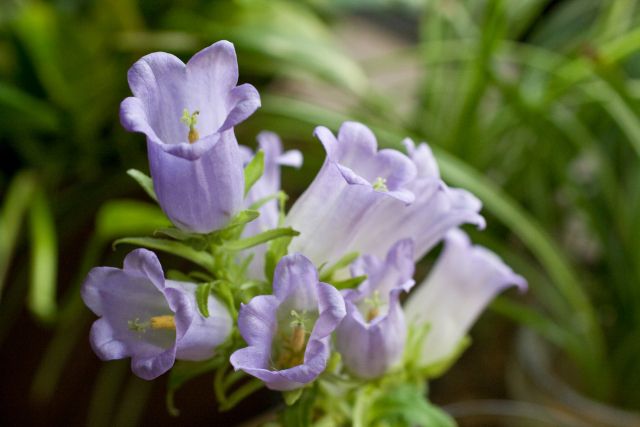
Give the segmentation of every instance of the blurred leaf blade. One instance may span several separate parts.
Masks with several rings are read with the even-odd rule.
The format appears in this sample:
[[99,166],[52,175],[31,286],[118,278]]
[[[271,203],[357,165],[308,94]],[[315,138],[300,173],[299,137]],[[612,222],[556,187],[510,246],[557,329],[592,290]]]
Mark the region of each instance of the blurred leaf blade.
[[39,191],[35,195],[30,211],[31,271],[30,289],[28,296],[28,305],[33,314],[42,321],[51,322],[54,318],[57,311],[56,296],[58,256],[56,228],[51,210],[43,192]]

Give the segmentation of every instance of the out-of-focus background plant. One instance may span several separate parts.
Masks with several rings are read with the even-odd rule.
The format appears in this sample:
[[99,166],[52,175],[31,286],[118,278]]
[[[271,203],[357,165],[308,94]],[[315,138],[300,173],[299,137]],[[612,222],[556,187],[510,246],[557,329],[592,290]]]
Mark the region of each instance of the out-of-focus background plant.
[[168,51],[184,58],[219,39],[229,39],[238,51],[242,82],[250,82],[260,89],[264,107],[237,130],[239,142],[249,145],[262,128],[274,131],[305,153],[305,166],[301,172],[286,172],[293,197],[311,180],[324,155],[310,133],[316,124],[336,127],[345,119],[359,120],[375,129],[382,145],[398,147],[405,135],[432,144],[447,183],[472,190],[484,203],[490,230],[473,237],[498,253],[531,283],[528,297],[501,296],[473,333],[474,345],[448,375],[431,385],[431,399],[444,405],[464,425],[524,425],[525,419],[533,425],[637,425],[640,403],[640,179],[640,10],[636,0],[395,0],[222,1],[116,0],[3,0],[0,12],[0,374],[4,381],[0,420],[25,423],[112,425],[219,423],[232,426],[278,403],[265,393],[231,413],[217,415],[211,384],[199,380],[176,393],[177,406],[183,409],[181,419],[164,415],[164,392],[177,384],[142,381],[129,375],[126,362],[97,363],[86,342],[90,313],[81,305],[77,289],[91,265],[119,265],[123,252],[111,250],[110,242],[120,236],[148,233],[165,224],[163,217],[125,173],[128,168],[147,169],[143,138],[123,132],[118,122],[118,103],[129,93],[125,71],[140,55],[156,50]]

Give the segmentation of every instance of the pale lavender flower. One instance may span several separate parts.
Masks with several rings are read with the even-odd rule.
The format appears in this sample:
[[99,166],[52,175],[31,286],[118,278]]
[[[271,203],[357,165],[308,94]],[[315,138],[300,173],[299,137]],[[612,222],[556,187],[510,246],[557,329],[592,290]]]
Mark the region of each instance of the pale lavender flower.
[[411,239],[405,239],[395,244],[391,249],[383,261],[374,256],[365,256],[358,259],[352,266],[352,277],[367,275],[367,280],[356,289],[343,291],[346,304],[347,314],[336,331],[336,348],[341,355],[344,363],[349,372],[358,377],[368,379],[379,377],[399,361],[402,356],[405,344],[407,331],[404,316],[399,299],[401,294],[409,291],[414,284],[412,278],[414,270],[413,253],[413,243]]
[[444,249],[433,269],[425,281],[411,293],[405,305],[405,312],[408,323],[415,326],[428,325],[429,329],[422,347],[420,362],[424,366],[441,361],[452,355],[469,329],[486,306],[499,292],[513,285],[525,290],[527,285],[525,279],[515,273],[496,255],[484,247],[472,245],[467,235],[461,231],[456,229],[449,232],[446,237]]
[[173,366],[175,359],[194,360],[204,360],[213,356],[216,347],[228,338],[232,325],[231,317],[226,308],[211,295],[208,301],[209,317],[205,318],[199,313],[195,299],[195,284],[165,280],[162,268],[155,254],[145,249],[138,249],[128,254],[124,261],[124,268],[98,267],[91,270],[82,287],[81,293],[83,301],[99,318],[91,327],[90,340],[93,349],[103,361],[131,357],[131,366],[134,373],[145,380],[153,379],[166,372]]
[[[275,133],[263,131],[257,137],[259,147],[264,153],[264,171],[262,176],[252,187],[245,199],[245,208],[249,208],[252,204],[268,197],[273,196],[281,190],[280,180],[281,176],[280,166],[288,166],[298,168],[302,165],[302,154],[297,150],[291,150],[283,152],[282,143],[279,137]],[[245,238],[277,227],[280,214],[279,202],[276,198],[262,205],[259,209],[260,216],[255,220],[247,224],[243,232]],[[264,268],[266,245],[259,245],[243,252],[243,255],[253,254],[247,273],[250,278],[257,279],[264,278]],[[250,149],[240,145],[246,164],[250,161],[253,155]]]
[[242,206],[244,186],[242,163],[233,127],[247,118],[260,106],[260,98],[255,88],[247,84],[236,86],[238,79],[238,69],[235,51],[232,44],[226,41],[220,41],[194,55],[186,65],[178,58],[168,53],[158,52],[147,55],[135,63],[128,72],[128,81],[134,96],[125,99],[121,105],[120,115],[123,126],[130,131],[146,134],[150,168],[155,191],[162,209],[176,226],[187,231],[206,233],[222,227]]
[[370,213],[379,208],[399,209],[414,201],[415,197],[407,185],[416,177],[416,167],[408,157],[396,150],[384,149],[378,151],[376,138],[365,125],[346,121],[340,128],[337,138],[325,127],[317,127],[314,134],[324,146],[326,154],[325,162],[313,182],[293,206],[287,216],[285,223],[302,233],[291,242],[290,251],[302,253],[319,265],[325,262],[333,263],[348,252],[360,249],[353,244],[355,236],[363,232],[377,233],[376,228],[367,228]]
[[376,139],[369,129],[358,123],[345,122],[340,129],[337,140],[325,127],[316,128],[316,135],[324,145],[327,155],[324,165],[311,185],[293,206],[287,216],[286,223],[302,233],[291,242],[290,250],[303,253],[319,265],[325,262],[331,264],[350,252],[356,252],[384,257],[394,243],[401,239],[412,238],[415,244],[414,259],[420,259],[443,238],[447,231],[464,223],[471,223],[483,228],[484,220],[478,213],[481,207],[481,202],[465,190],[448,188],[440,178],[437,165],[427,145],[423,143],[416,148],[410,140],[405,141],[410,157],[395,150],[377,150]]
[[330,351],[330,336],[345,315],[344,299],[333,286],[319,281],[317,272],[310,260],[299,254],[284,256],[276,267],[273,283],[273,295],[262,295],[255,297],[247,304],[241,307],[238,319],[238,327],[248,346],[235,352],[231,355],[230,361],[236,370],[241,370],[262,380],[268,388],[283,391],[297,389],[314,380],[325,370]]
[[381,258],[393,243],[400,239],[409,238],[413,239],[415,246],[414,254],[415,260],[419,260],[440,241],[444,238],[448,231],[466,223],[472,224],[484,229],[485,223],[484,218],[479,214],[482,204],[478,199],[466,190],[448,187],[441,179],[438,166],[430,148],[425,142],[416,146],[412,140],[405,139],[404,144],[417,170],[417,176],[406,187],[416,195],[415,201],[407,206],[398,207],[393,211],[386,209],[379,209],[369,217],[370,226],[365,228],[354,240],[353,246],[355,250],[377,255]]

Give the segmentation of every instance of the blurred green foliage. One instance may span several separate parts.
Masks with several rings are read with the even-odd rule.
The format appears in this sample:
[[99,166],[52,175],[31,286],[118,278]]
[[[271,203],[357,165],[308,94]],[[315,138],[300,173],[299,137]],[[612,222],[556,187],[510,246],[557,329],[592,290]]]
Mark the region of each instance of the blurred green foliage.
[[[483,200],[490,227],[475,238],[501,255],[530,281],[531,295],[528,305],[502,297],[493,308],[537,331],[567,354],[581,374],[582,388],[592,396],[639,410],[640,392],[640,296],[640,15],[636,0],[508,0],[305,1],[265,0],[208,1],[130,0],[4,0],[0,17],[0,285],[12,282],[3,292],[0,335],[1,341],[23,301],[39,319],[53,326],[54,336],[35,377],[34,394],[45,400],[51,395],[88,318],[78,298],[78,285],[90,267],[99,263],[113,238],[146,233],[162,225],[162,215],[151,205],[121,198],[144,196],[125,172],[129,168],[147,169],[143,137],[124,133],[118,122],[118,104],[128,93],[125,70],[141,55],[161,49],[185,58],[219,38],[233,41],[238,51],[242,81],[256,84],[263,97],[263,109],[238,129],[239,142],[252,145],[253,136],[265,126],[297,144],[309,143],[312,127],[321,124],[336,128],[344,119],[357,119],[373,127],[382,144],[397,147],[406,135],[433,145],[446,182],[470,189]],[[392,25],[392,17],[402,17],[400,32],[411,36],[395,49],[356,59],[349,56],[333,25],[348,22],[353,13]],[[117,390],[110,366],[101,373],[95,388],[94,404],[89,417],[98,421],[113,404]],[[379,73],[396,74],[414,67],[418,72],[409,98],[399,96],[400,90],[382,90],[373,82]],[[286,188],[293,196],[303,190],[322,158],[317,144],[304,147],[307,176]],[[342,100],[332,107],[289,89],[292,84],[306,88],[320,97],[327,87]],[[67,263],[74,259],[72,272],[56,272],[60,253]],[[125,402],[116,413],[134,417],[135,408]],[[134,380],[127,385],[129,393],[149,391]],[[29,290],[24,284],[30,267]],[[19,256],[29,246],[31,256]]]

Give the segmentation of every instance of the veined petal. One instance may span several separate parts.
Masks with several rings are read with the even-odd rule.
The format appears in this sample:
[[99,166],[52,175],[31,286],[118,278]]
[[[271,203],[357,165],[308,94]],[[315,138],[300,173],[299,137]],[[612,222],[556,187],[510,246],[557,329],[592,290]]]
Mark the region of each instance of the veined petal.
[[377,150],[377,143],[373,134],[365,125],[346,121],[341,127],[337,138],[325,127],[316,127],[315,134],[324,146],[327,156],[321,169],[311,185],[292,207],[284,222],[302,233],[291,242],[290,251],[303,253],[319,265],[325,262],[334,263],[349,251],[354,251],[353,240],[358,234],[370,232],[369,224],[373,213],[386,207],[396,209],[398,204],[406,205],[414,200],[414,194],[406,187],[416,175],[415,165],[408,157],[394,150]]
[[493,253],[485,248],[472,245],[465,233],[459,230],[453,230],[446,237],[444,250],[427,279],[410,295],[405,307],[406,318],[410,324],[429,324],[430,328],[423,346],[421,362],[425,366],[445,358],[451,354],[485,307],[497,294],[509,286],[516,285],[522,290],[526,289],[526,280],[516,274]]
[[330,285],[318,282],[318,275],[312,263],[302,255],[296,254],[283,257],[276,268],[273,285],[274,295],[263,295],[255,297],[248,304],[241,307],[238,320],[240,332],[249,346],[234,352],[229,360],[236,370],[241,370],[262,380],[268,388],[276,390],[292,390],[303,386],[316,379],[325,369],[330,352],[329,343],[330,336],[345,315],[344,301],[338,291]]
[[346,316],[336,331],[336,346],[347,369],[355,376],[367,379],[379,377],[399,361],[403,353],[406,339],[406,327],[399,299],[401,294],[410,290],[415,282],[411,279],[414,270],[413,257],[413,243],[409,238],[394,245],[384,260],[368,255],[360,258],[352,267],[352,275],[367,275],[367,279],[355,290],[342,291],[345,297],[347,310]]
[[242,206],[244,183],[241,157],[233,131],[234,126],[248,117],[260,106],[260,98],[254,87],[247,85],[236,86],[238,77],[237,58],[232,44],[222,40],[199,52],[186,64],[171,54],[159,52],[145,56],[132,66],[128,74],[130,86],[134,95],[122,101],[120,115],[122,124],[127,130],[144,133],[147,138],[151,174],[160,205],[177,227],[187,231],[205,233],[222,228]]
[[221,139],[214,144],[210,150],[195,160],[188,160],[168,153],[157,144],[148,143],[148,150],[151,173],[154,184],[154,188],[163,211],[176,226],[187,231],[206,233],[223,227],[235,213],[241,209],[244,186],[244,177],[239,149],[232,130],[221,133]]

